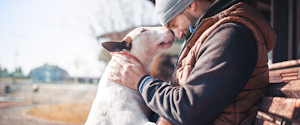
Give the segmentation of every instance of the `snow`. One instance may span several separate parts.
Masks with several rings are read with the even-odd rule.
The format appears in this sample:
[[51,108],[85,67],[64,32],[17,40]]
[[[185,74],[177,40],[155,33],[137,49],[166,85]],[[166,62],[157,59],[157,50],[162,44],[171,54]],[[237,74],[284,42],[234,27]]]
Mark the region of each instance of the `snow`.
[[[15,67],[21,67],[25,76],[33,69],[43,65],[46,63],[50,65],[56,65],[65,70],[72,76],[89,77],[100,77],[106,65],[104,62],[98,60],[102,48],[101,43],[106,39],[96,40],[97,37],[107,33],[124,30],[128,28],[139,26],[159,25],[158,19],[156,18],[154,5],[149,0],[41,0],[10,0],[6,1],[0,1],[0,67],[7,68],[9,72],[14,71]],[[77,62],[78,67],[75,66]]]

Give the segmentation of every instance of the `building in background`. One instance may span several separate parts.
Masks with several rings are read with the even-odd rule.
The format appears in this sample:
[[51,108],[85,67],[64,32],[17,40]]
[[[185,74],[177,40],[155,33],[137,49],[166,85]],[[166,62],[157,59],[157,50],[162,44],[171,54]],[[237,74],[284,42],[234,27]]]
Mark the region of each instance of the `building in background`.
[[45,83],[64,84],[76,84],[80,83],[91,84],[96,84],[100,81],[100,77],[70,77],[67,71],[57,66],[54,66],[46,64],[42,66],[35,69],[31,70],[28,77],[30,77],[30,82],[28,83]]
[[17,68],[16,69],[16,70],[8,75],[10,77],[21,79],[27,79],[28,77],[23,74],[21,67]]
[[9,73],[6,68],[1,68],[0,66],[0,83],[10,84],[13,83],[11,84],[22,83],[28,83],[29,77],[23,74],[21,67],[17,68],[16,68],[14,72]]
[[53,66],[46,64],[42,66],[37,68],[30,71],[29,76],[30,78],[31,76],[31,82],[34,83],[63,83],[63,79],[69,78],[69,74],[64,70],[60,68],[57,66]]
[[9,76],[9,74],[6,68],[1,69],[3,68],[0,66],[0,77],[5,77]]

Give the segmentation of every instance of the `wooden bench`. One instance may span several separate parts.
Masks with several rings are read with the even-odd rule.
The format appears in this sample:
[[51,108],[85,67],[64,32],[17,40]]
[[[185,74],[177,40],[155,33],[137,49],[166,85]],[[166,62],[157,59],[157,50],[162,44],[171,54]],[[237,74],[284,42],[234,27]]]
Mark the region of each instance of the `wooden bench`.
[[269,72],[270,79],[270,83],[267,91],[265,95],[262,99],[259,105],[259,110],[256,118],[255,125],[300,125],[300,60],[290,60],[292,61],[287,61],[273,64],[269,66],[270,71]]

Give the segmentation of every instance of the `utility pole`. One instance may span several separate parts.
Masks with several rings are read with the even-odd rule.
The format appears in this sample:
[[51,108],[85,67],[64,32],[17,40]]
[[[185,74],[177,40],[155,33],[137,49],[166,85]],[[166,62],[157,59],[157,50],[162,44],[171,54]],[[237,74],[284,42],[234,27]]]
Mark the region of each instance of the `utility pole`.
[[77,84],[79,80],[78,79],[79,75],[78,77],[78,70],[80,65],[85,63],[83,62],[81,62],[79,58],[76,58],[74,65],[75,65],[76,69],[76,76],[74,76],[74,84]]
[[[15,37],[17,38],[16,45],[15,58],[14,62],[15,68],[15,72],[17,72],[17,61],[19,53],[18,51],[19,47],[19,43],[20,39],[21,38],[25,36],[24,34],[20,35],[16,35],[15,33]],[[12,76],[12,80],[13,84],[16,84],[16,81],[15,78],[16,80],[15,76]]]

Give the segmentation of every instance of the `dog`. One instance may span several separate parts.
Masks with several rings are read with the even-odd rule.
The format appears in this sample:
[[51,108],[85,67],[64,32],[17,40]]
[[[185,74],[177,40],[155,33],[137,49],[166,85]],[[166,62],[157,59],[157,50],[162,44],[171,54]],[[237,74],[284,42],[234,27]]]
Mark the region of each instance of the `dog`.
[[[111,75],[109,68],[106,68],[98,86],[97,96],[95,98],[87,120],[85,125],[152,125],[156,123],[148,121],[147,114],[149,113],[149,109],[146,105],[140,93],[137,91],[125,86],[114,83],[108,79],[108,76]],[[117,58],[114,56],[118,56],[125,59],[127,55],[135,58],[140,61],[144,68],[149,72],[152,63],[155,56],[169,49],[172,45],[175,37],[173,32],[163,27],[140,27],[133,30],[125,36],[122,41],[110,41],[102,43],[103,47],[110,52],[117,53],[112,56],[112,58]],[[108,67],[114,63],[108,63]]]

